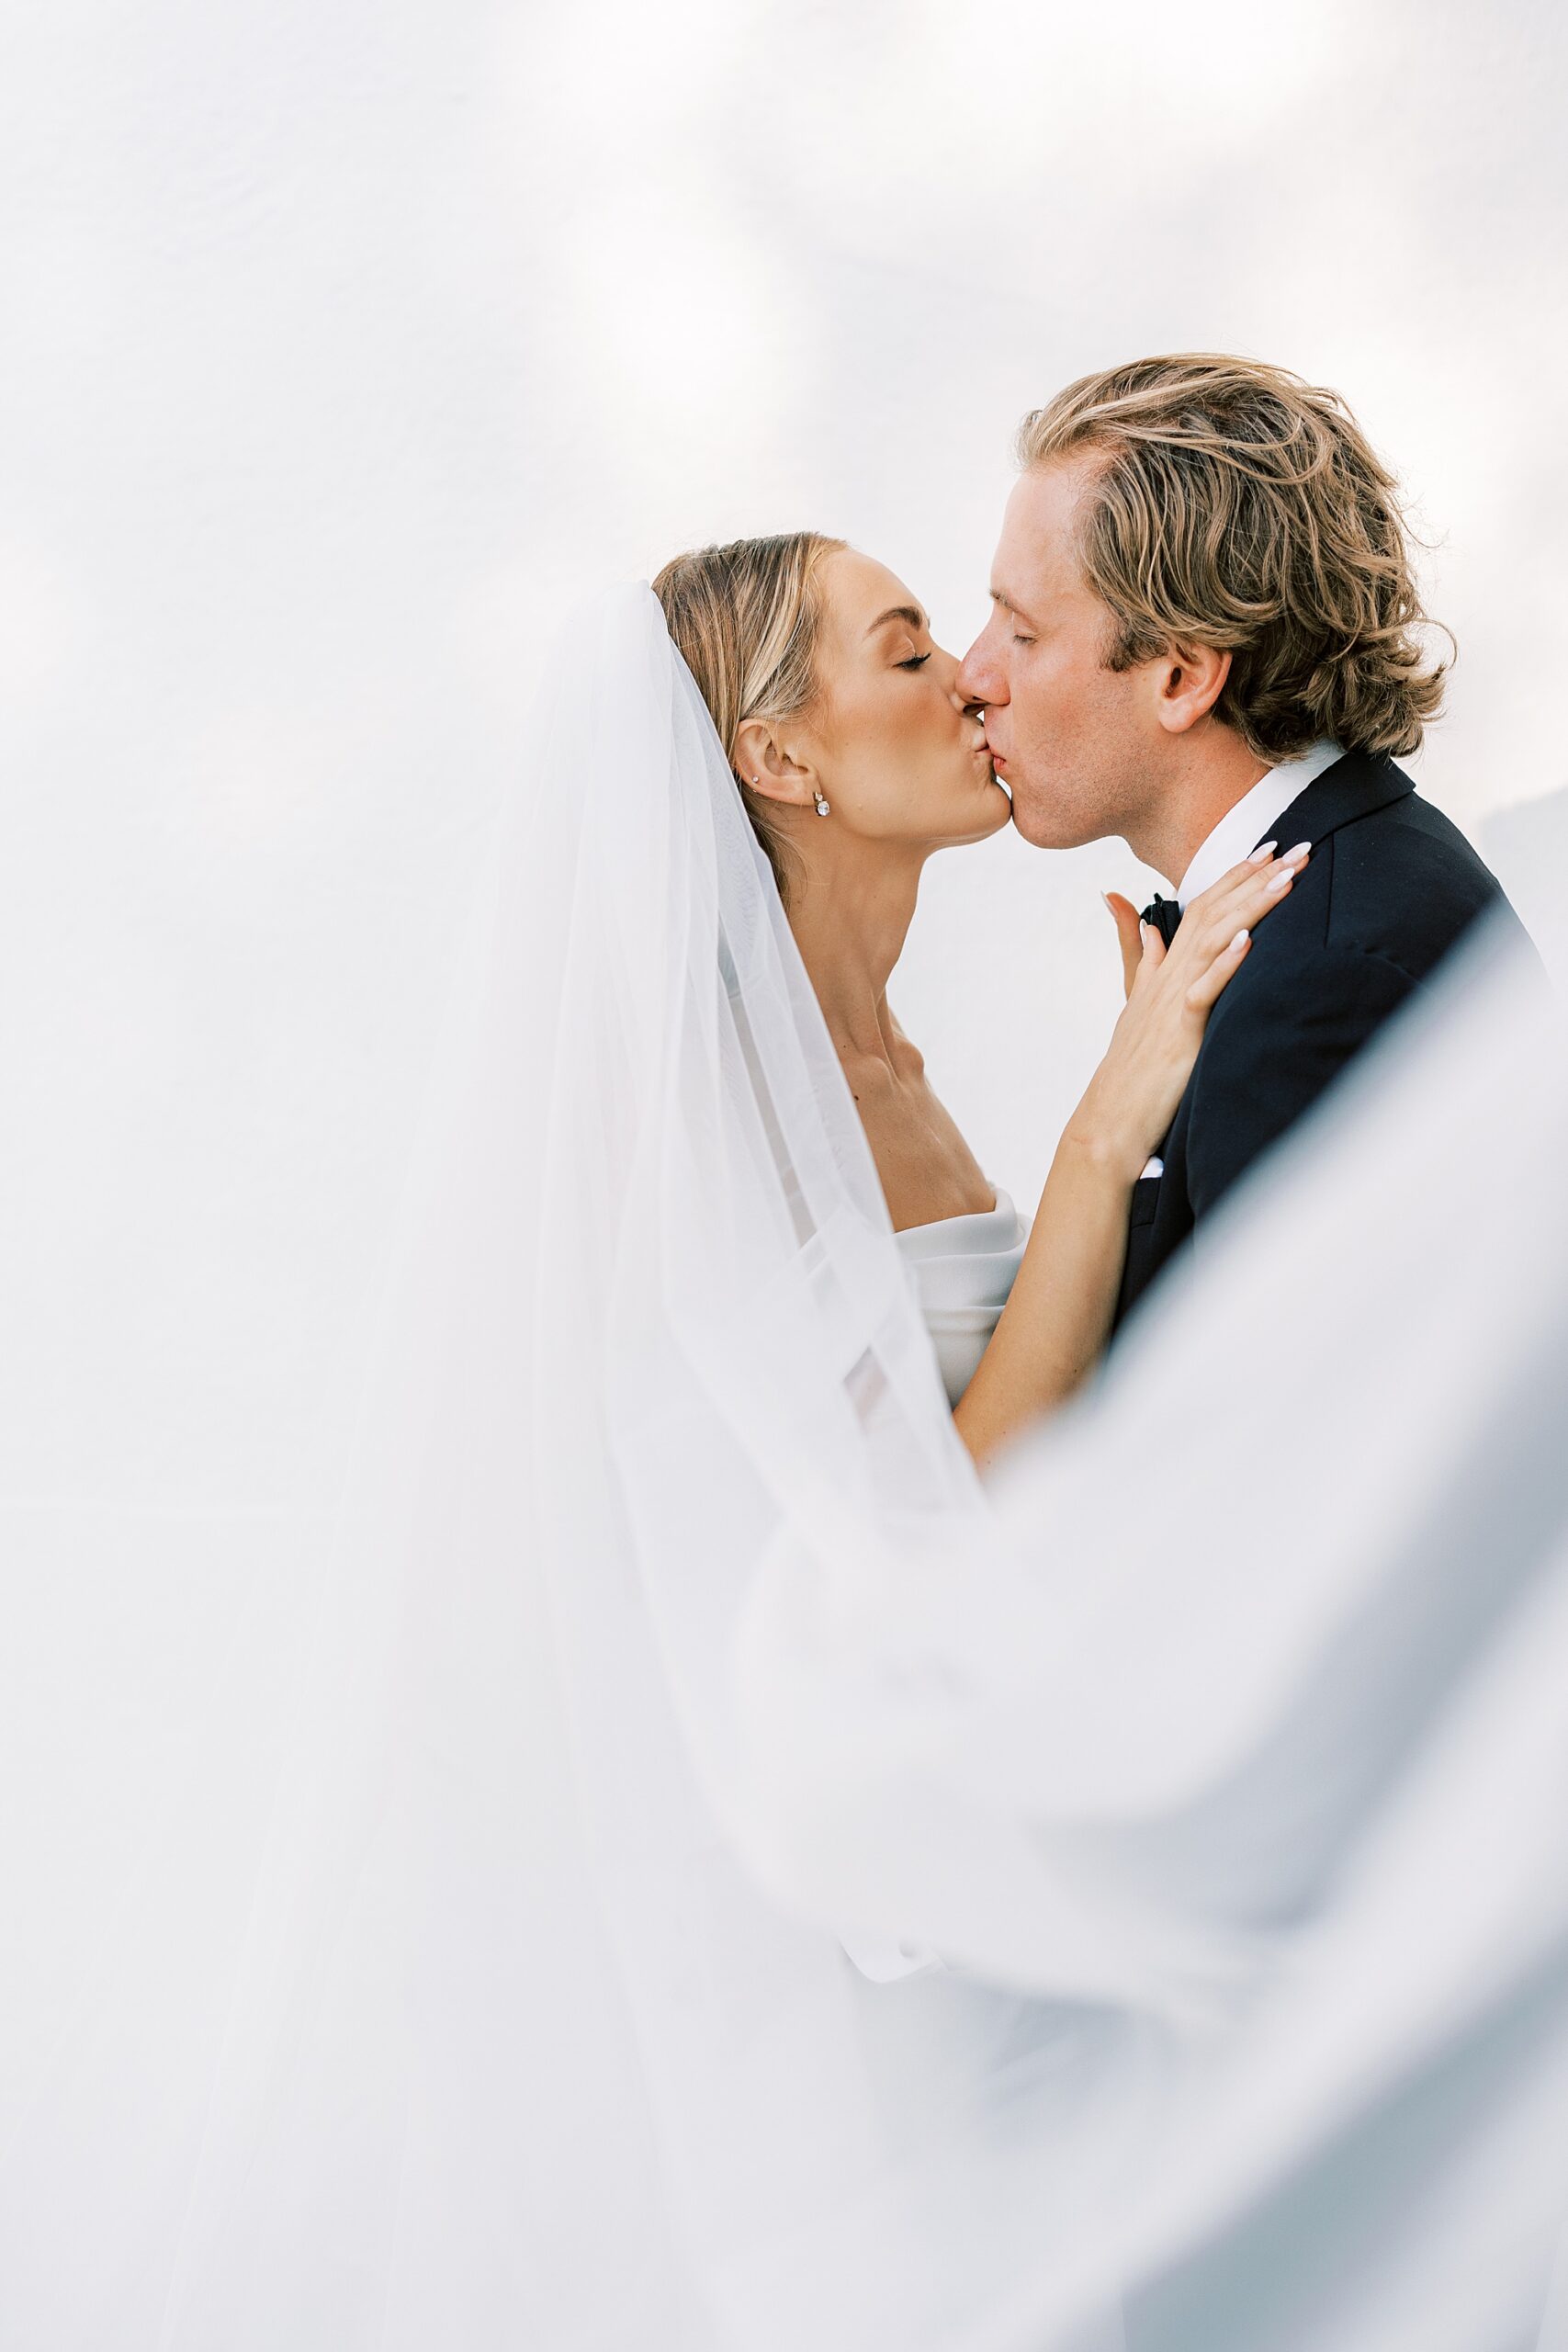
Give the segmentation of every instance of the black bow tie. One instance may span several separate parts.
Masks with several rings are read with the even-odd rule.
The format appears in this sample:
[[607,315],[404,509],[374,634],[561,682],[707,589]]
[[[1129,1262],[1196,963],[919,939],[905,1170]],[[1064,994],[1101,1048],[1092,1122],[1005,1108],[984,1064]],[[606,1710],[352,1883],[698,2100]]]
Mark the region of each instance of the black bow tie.
[[1151,903],[1143,912],[1141,920],[1156,928],[1167,948],[1171,945],[1181,918],[1181,909],[1178,901],[1166,899],[1156,892]]

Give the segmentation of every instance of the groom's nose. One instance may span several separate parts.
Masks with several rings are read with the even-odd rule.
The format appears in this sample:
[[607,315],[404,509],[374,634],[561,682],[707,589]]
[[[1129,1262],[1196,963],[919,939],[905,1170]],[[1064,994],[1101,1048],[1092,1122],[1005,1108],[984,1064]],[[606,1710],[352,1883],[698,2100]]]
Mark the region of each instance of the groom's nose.
[[968,703],[995,706],[1007,703],[1008,695],[1005,673],[990,641],[991,632],[987,628],[976,640],[962,660],[955,686]]

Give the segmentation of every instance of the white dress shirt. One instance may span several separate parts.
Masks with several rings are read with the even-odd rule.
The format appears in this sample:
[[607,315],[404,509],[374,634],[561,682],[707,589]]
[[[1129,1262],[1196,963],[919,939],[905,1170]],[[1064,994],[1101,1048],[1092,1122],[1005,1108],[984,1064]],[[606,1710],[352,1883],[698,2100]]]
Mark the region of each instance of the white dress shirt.
[[[1305,787],[1343,756],[1341,747],[1330,739],[1319,739],[1303,755],[1268,770],[1224,816],[1197,851],[1178,888],[1177,898],[1181,908],[1251,854],[1255,847]],[[1152,1156],[1141,1172],[1142,1180],[1163,1175],[1163,1159]],[[1294,842],[1280,842],[1281,852],[1297,846]]]
[[[1181,908],[1247,857],[1302,791],[1344,755],[1338,743],[1325,738],[1315,742],[1303,755],[1269,770],[1221,819],[1194,855],[1178,888],[1177,897]],[[1296,846],[1293,842],[1280,842],[1280,851]]]

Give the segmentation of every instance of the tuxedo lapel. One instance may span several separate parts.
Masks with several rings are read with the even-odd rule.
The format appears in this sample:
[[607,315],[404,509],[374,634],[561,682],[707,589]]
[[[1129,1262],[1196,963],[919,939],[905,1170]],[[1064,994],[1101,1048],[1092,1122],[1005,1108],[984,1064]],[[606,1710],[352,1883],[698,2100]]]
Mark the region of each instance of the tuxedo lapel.
[[1415,791],[1413,781],[1391,760],[1382,755],[1351,752],[1314,779],[1269,828],[1269,834],[1285,849],[1299,840],[1316,844],[1343,825],[1371,815]]

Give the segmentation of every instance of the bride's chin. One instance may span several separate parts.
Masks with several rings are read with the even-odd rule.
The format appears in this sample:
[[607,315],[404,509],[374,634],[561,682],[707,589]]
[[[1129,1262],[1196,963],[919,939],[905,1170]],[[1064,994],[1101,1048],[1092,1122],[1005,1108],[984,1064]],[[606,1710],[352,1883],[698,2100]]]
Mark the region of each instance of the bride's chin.
[[947,840],[947,846],[965,846],[976,845],[993,837],[1006,827],[1010,818],[1010,804],[1004,797],[998,809],[993,813],[989,808],[980,821],[972,823],[963,830],[955,829]]
[[1011,797],[999,780],[993,780],[986,795],[986,822],[975,838],[981,839],[988,838],[1010,823],[1012,813]]
[[998,780],[992,779],[976,797],[972,786],[962,806],[954,808],[948,823],[929,838],[946,847],[973,845],[990,838],[1010,823],[1012,812],[1010,797]]

